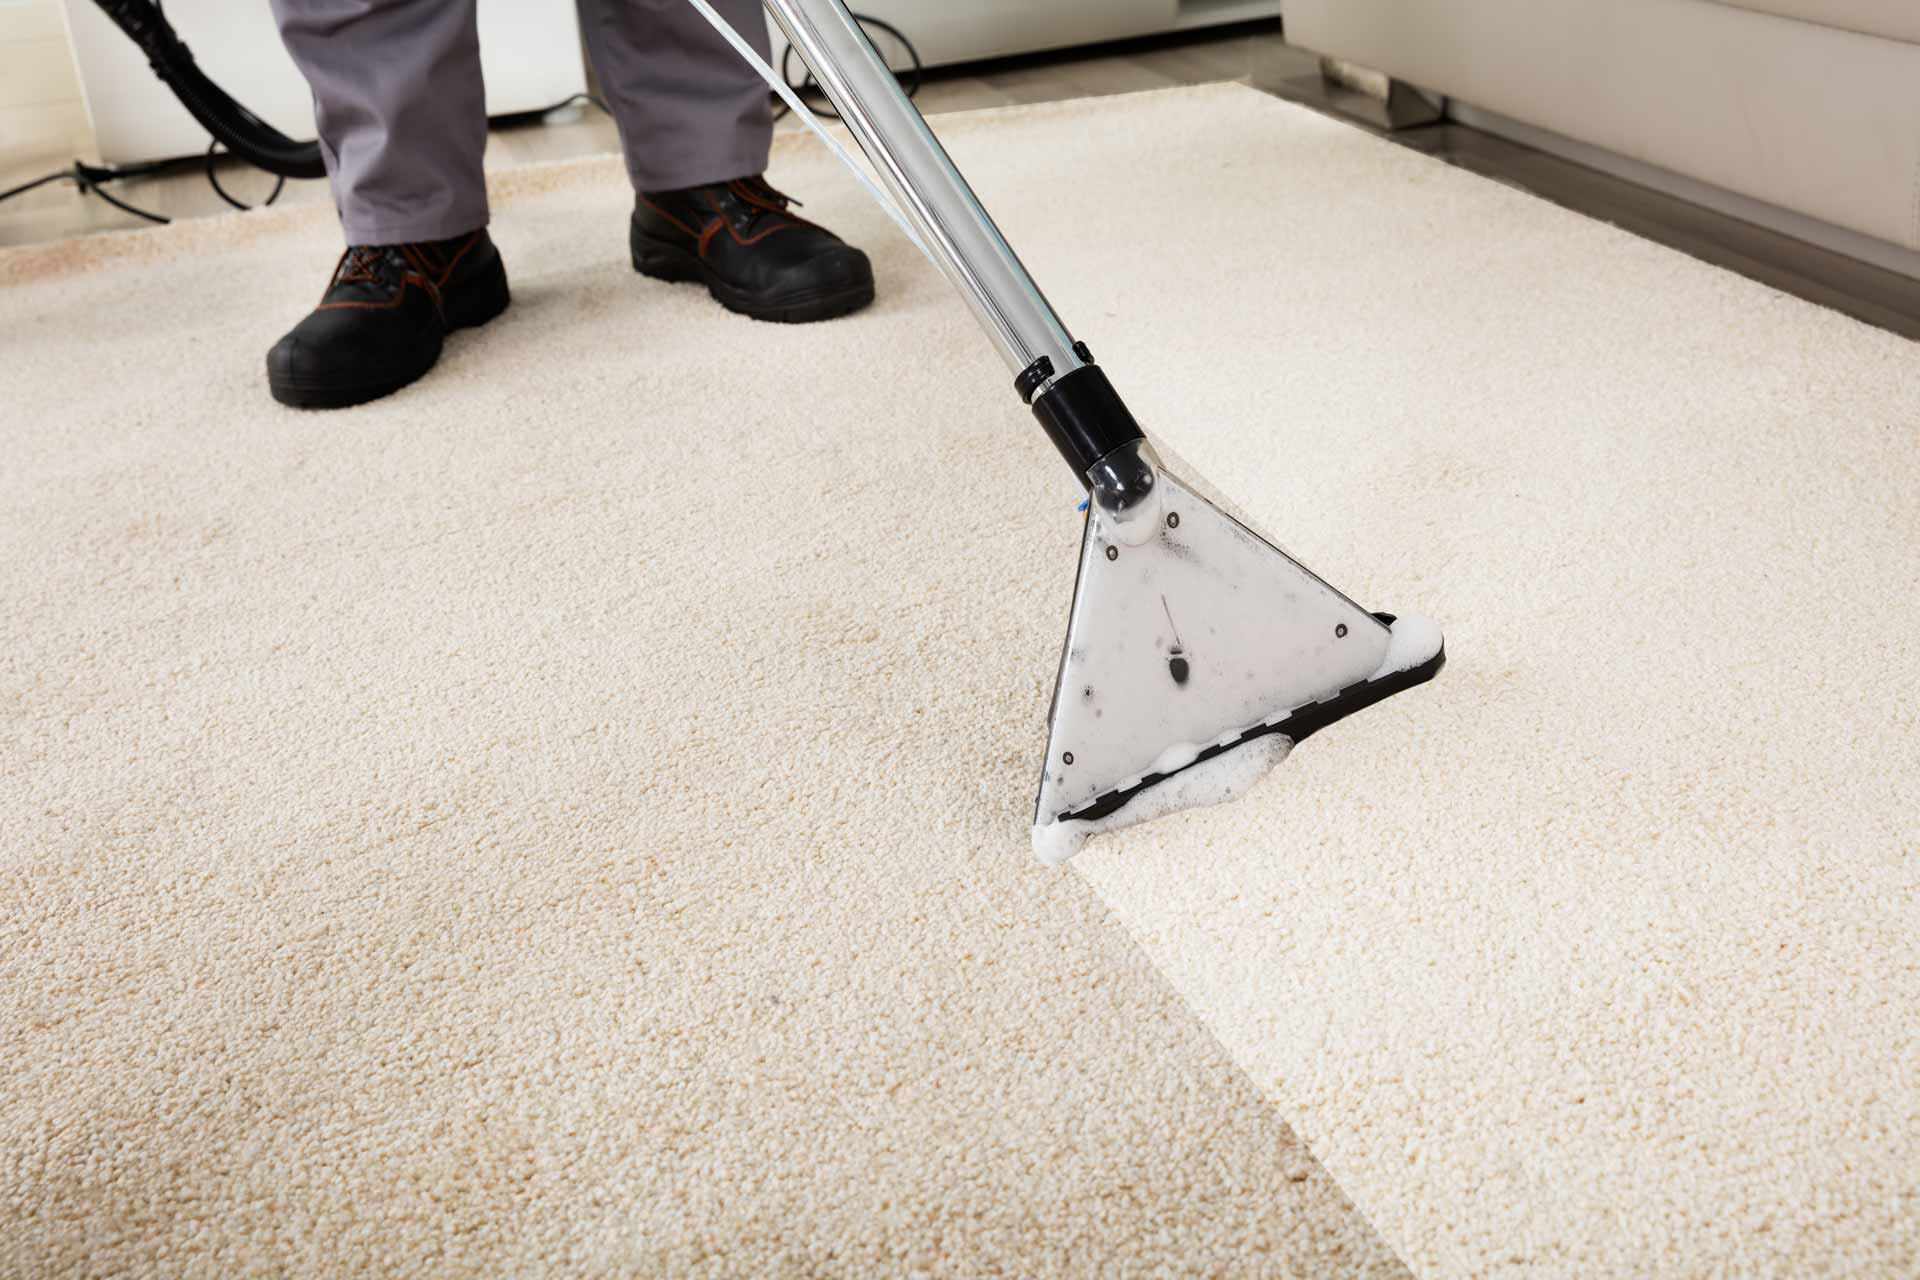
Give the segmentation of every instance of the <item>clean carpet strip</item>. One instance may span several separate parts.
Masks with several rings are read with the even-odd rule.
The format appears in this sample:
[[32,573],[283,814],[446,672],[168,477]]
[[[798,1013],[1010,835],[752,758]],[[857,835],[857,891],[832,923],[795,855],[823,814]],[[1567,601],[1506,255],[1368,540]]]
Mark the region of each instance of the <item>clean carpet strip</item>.
[[[0,1275],[1039,1275],[1062,1274],[1405,1275],[1403,1268],[1080,878],[1039,866],[1027,851],[1033,778],[1078,540],[1077,495],[960,303],[815,142],[779,142],[772,175],[875,255],[882,295],[873,311],[815,328],[760,325],[627,269],[625,180],[614,158],[496,177],[494,230],[516,284],[513,308],[451,348],[430,378],[386,400],[337,415],[284,411],[267,398],[259,360],[338,249],[326,212],[270,211],[0,255],[0,1002]],[[1195,316],[1143,301],[1127,271],[1143,241],[1091,236],[1059,207],[1061,158],[1112,129],[1166,160],[1212,146],[1204,120],[1266,111],[1255,100],[1207,93],[936,121],[1051,279],[1081,280],[1075,313],[1137,355]],[[1129,164],[1132,199],[1167,216],[1185,255],[1207,253],[1179,178]],[[1090,188],[1121,152],[1102,141],[1085,160]]]
[[[1920,347],[1514,191],[1249,92],[1164,99],[1122,176],[1120,130],[1075,162],[1075,197],[1102,210],[1100,237],[1165,247],[1134,259],[1133,280],[1085,279],[1062,308],[1104,303],[1142,369],[1140,417],[1317,569],[1356,595],[1444,620],[1450,661],[1441,678],[1316,735],[1236,807],[1175,817],[1089,848],[1076,863],[1415,1271],[1431,1276],[1920,1275],[1920,485]],[[1068,241],[1023,216],[1017,243],[1052,256]]]

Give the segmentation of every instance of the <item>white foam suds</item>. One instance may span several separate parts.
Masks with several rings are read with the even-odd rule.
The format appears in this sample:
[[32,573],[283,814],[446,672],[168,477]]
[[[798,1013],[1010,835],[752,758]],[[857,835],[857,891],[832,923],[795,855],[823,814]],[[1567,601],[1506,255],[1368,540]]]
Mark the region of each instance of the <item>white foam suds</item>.
[[1443,643],[1442,631],[1433,620],[1415,615],[1399,617],[1390,628],[1389,647],[1387,653],[1371,679],[1377,679],[1408,670],[1435,657]]
[[[1056,867],[1079,852],[1089,838],[1137,825],[1177,811],[1222,804],[1242,797],[1259,779],[1285,759],[1293,743],[1277,733],[1260,737],[1177,773],[1128,800],[1121,808],[1099,819],[1058,821],[1036,826],[1032,829],[1033,850],[1042,862]],[[1156,762],[1172,760],[1183,750],[1190,761],[1200,748],[1173,747]]]
[[[1035,825],[1032,830],[1033,852],[1047,865],[1059,866],[1080,851],[1089,838],[1134,826],[1177,811],[1226,803],[1244,795],[1260,777],[1284,760],[1293,743],[1279,734],[1268,734],[1193,766],[1203,744],[1177,743],[1166,748],[1141,775],[1125,781],[1123,788],[1137,785],[1141,777],[1169,773],[1173,775],[1132,797],[1119,809],[1099,819],[1058,821]],[[1412,669],[1432,659],[1441,649],[1444,637],[1436,623],[1421,616],[1404,616],[1391,625],[1388,650],[1371,678],[1376,680]]]

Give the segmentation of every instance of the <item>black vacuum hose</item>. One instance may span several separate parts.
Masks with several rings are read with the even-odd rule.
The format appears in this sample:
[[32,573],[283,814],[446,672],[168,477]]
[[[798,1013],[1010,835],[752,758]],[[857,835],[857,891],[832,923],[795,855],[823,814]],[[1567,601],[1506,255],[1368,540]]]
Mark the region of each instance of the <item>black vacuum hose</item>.
[[98,5],[145,53],[153,70],[204,128],[232,153],[269,172],[288,178],[317,179],[327,176],[317,142],[295,142],[266,123],[212,82],[203,72],[153,0],[95,0]]

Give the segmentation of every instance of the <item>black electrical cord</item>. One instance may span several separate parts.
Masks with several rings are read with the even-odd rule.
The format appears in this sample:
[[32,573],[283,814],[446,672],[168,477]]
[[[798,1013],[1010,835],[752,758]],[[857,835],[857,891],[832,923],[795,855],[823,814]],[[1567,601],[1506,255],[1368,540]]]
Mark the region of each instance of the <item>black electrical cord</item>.
[[62,170],[33,180],[0,193],[0,202],[9,199],[45,185],[64,179],[73,178],[72,171]]
[[[924,79],[924,65],[916,47],[897,26],[871,15],[855,13],[853,17],[864,27],[871,27],[883,32],[901,45],[911,61],[911,69],[903,75],[903,89],[909,100],[916,96]],[[822,119],[838,120],[842,118],[826,99],[810,69],[806,70],[800,81],[796,84],[792,75],[791,60],[796,54],[790,42],[782,53],[780,70],[781,78],[799,95],[804,96],[810,92],[817,94],[822,103],[811,108]],[[773,117],[777,120],[789,113],[790,107],[782,100],[777,106]]]
[[[81,195],[92,194],[128,213],[158,225],[167,225],[172,219],[134,205],[104,190],[107,183],[176,171],[191,163],[200,165],[206,179],[219,198],[234,209],[244,211],[273,204],[283,192],[288,176],[275,173],[276,182],[268,195],[257,207],[240,200],[224,187],[218,177],[216,161],[229,155],[217,138],[211,140],[204,155],[121,166],[97,166],[76,160],[72,165],[0,192],[0,203],[55,182],[71,181]],[[537,119],[580,102],[612,114],[604,102],[588,93],[575,93],[557,102],[502,119]]]
[[97,183],[89,187],[82,187],[83,193],[88,190],[113,206],[157,225],[166,225],[172,222],[170,218],[140,208],[117,198]]
[[119,180],[153,175],[179,167],[180,161],[161,161],[122,167],[94,166],[77,160],[68,168],[43,176],[0,193],[1,202],[46,185],[64,180],[73,182],[80,194],[94,194],[119,209],[159,225],[166,225],[171,219],[123,201],[105,190],[105,184]]
[[[95,166],[77,160],[68,168],[43,176],[0,193],[0,202],[55,182],[72,181],[80,195],[94,194],[110,205],[157,225],[168,225],[170,218],[139,207],[114,195],[106,189],[107,184],[128,179],[151,176],[179,169],[188,163],[202,163],[208,181],[223,201],[237,209],[245,211],[256,207],[240,201],[225,189],[218,180],[214,162],[219,155],[217,140],[211,143],[204,158],[194,157],[125,166]],[[286,177],[278,176],[275,186],[262,205],[272,204],[284,188]]]
[[[205,157],[204,171],[208,182],[216,194],[229,205],[240,211],[248,211],[255,207],[237,199],[223,187],[217,176],[215,161],[219,153],[218,149],[220,145],[218,139],[211,139]],[[261,207],[271,206],[283,192],[287,179],[285,175],[276,175],[276,181],[271,191],[261,203]]]

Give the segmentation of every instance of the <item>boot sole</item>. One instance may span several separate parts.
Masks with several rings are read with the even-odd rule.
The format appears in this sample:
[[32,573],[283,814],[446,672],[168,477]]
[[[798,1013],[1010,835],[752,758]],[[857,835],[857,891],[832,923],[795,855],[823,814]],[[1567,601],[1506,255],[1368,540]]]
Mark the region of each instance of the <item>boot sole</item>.
[[269,368],[269,390],[276,401],[294,408],[321,409],[352,407],[389,395],[416,381],[433,368],[442,353],[446,337],[455,331],[482,326],[506,310],[512,300],[502,258],[496,255],[490,269],[458,295],[446,309],[447,330],[432,343],[422,359],[410,367],[384,372],[379,378],[350,384],[314,382],[283,376]]
[[871,303],[876,295],[872,279],[791,295],[769,303],[728,285],[693,253],[681,247],[638,235],[631,246],[634,269],[642,275],[667,282],[703,284],[714,299],[729,311],[763,321],[794,324],[837,318],[858,311]]

